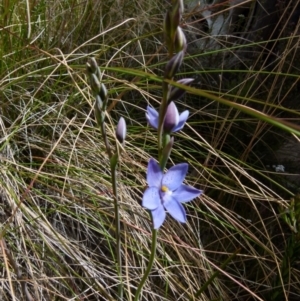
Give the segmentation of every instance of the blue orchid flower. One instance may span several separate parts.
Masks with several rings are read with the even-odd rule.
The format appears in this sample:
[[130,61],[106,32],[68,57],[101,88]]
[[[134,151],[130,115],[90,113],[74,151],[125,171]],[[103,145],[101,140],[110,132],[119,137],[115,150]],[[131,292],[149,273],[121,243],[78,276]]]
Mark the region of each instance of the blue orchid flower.
[[[189,114],[189,111],[187,110],[183,112],[179,115],[178,110],[174,102],[172,100],[168,106],[165,117],[164,124],[164,131],[168,133],[171,133],[179,131],[183,128],[185,123],[188,118]],[[147,108],[146,117],[149,123],[153,128],[158,129],[159,118],[159,114],[156,110],[149,106]]]
[[165,210],[167,210],[173,218],[180,222],[185,223],[186,221],[186,213],[182,203],[188,202],[202,194],[203,191],[197,189],[191,186],[184,185],[183,181],[186,175],[188,168],[188,163],[182,163],[172,167],[164,174],[156,161],[151,158],[148,164],[147,173],[147,177],[148,187],[145,191],[143,196],[142,205],[151,211],[154,229],[158,229],[163,223],[166,217],[166,213]]

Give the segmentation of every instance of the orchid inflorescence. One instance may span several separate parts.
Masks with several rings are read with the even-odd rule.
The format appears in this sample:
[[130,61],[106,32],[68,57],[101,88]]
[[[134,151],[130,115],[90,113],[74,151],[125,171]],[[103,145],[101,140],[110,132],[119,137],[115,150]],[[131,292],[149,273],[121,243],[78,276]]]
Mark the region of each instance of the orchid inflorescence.
[[[149,124],[158,131],[159,155],[159,165],[152,157],[149,161],[147,171],[147,179],[148,187],[145,191],[143,197],[142,205],[151,212],[154,229],[158,229],[163,223],[166,217],[165,208],[173,218],[182,223],[186,222],[186,213],[182,203],[190,201],[201,194],[203,192],[191,186],[182,184],[188,169],[188,163],[182,163],[171,167],[167,173],[163,174],[163,171],[171,153],[174,141],[170,136],[171,134],[179,131],[184,127],[189,115],[188,109],[180,114],[174,102],[184,95],[185,90],[171,86],[164,81],[163,84],[163,97],[160,106],[159,112],[148,105],[146,112],[146,118]],[[165,68],[164,79],[168,80],[172,79],[182,64],[186,47],[186,39],[184,33],[179,25],[183,10],[183,4],[182,0],[174,0],[172,9],[167,12],[164,25],[167,46],[171,57]],[[186,78],[178,81],[177,83],[187,85],[194,80],[190,78]],[[173,57],[173,51],[177,52]]]
[[[191,186],[183,184],[185,178],[188,170],[188,163],[181,163],[173,166],[164,174],[164,170],[169,159],[174,143],[174,139],[171,135],[176,132],[182,130],[189,116],[189,111],[187,110],[179,114],[175,101],[185,94],[185,90],[179,87],[183,85],[187,86],[194,80],[191,78],[186,78],[178,80],[176,85],[170,85],[173,79],[183,62],[184,56],[187,46],[186,38],[180,26],[179,27],[183,11],[183,0],[172,0],[172,7],[167,13],[164,22],[164,30],[166,42],[169,53],[169,60],[165,67],[164,78],[162,84],[163,97],[158,111],[148,105],[146,112],[146,118],[148,122],[158,133],[158,163],[155,159],[150,158],[147,169],[147,180],[148,186],[143,195],[142,202],[142,206],[150,211],[153,223],[151,253],[148,267],[136,291],[134,301],[138,301],[141,292],[153,264],[155,255],[157,236],[157,231],[162,225],[166,217],[166,210],[176,220],[183,223],[186,222],[186,212],[182,204],[190,201],[199,196],[203,192]],[[112,150],[106,135],[105,119],[108,96],[108,92],[105,86],[102,82],[102,76],[99,68],[94,58],[90,58],[87,64],[87,72],[89,76],[91,88],[95,98],[95,116],[102,133],[103,138],[110,161],[112,187],[113,185],[115,217],[116,256],[117,270],[119,276],[120,282],[118,286],[118,293],[119,301],[123,299],[122,263],[121,252],[121,239],[119,205],[117,189],[116,173],[116,169],[125,141],[127,131],[125,119],[121,117],[117,125],[115,133],[117,141],[115,151]]]
[[[110,162],[111,179],[114,197],[115,232],[116,244],[116,264],[117,272],[120,278],[120,281],[118,285],[118,296],[121,301],[123,298],[122,263],[121,249],[120,222],[119,205],[116,174],[118,161],[122,150],[117,142],[114,153],[112,150],[109,142],[107,138],[105,122],[105,118],[108,98],[108,92],[105,85],[101,81],[102,76],[100,69],[97,64],[96,60],[92,56],[88,61],[86,65],[87,73],[89,77],[91,89],[95,98],[95,105],[94,103],[96,121],[101,130],[102,135],[106,149]],[[125,119],[121,117],[116,127],[115,135],[120,144],[124,146],[127,130]]]

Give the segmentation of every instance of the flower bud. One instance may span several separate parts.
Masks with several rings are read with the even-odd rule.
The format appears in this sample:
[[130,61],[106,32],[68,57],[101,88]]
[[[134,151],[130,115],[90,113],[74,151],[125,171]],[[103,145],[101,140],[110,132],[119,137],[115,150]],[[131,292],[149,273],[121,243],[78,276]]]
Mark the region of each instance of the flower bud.
[[[186,92],[186,91],[180,88],[176,87],[171,87],[168,98],[168,102],[170,102],[178,99],[182,97]],[[185,85],[189,85],[195,79],[191,78],[183,78],[185,79],[178,80],[177,83]]]
[[99,93],[98,93],[102,100],[103,100],[103,105],[105,111],[106,109],[108,95],[108,92],[105,85],[102,83],[101,82],[101,87]]
[[179,25],[182,17],[183,11],[184,9],[183,0],[176,0],[171,4],[173,4],[171,14],[171,19],[172,27],[174,30],[174,32]]
[[122,145],[124,141],[125,141],[127,129],[125,120],[122,116],[119,120],[116,130],[116,136],[118,140]]
[[100,93],[101,89],[101,84],[97,76],[95,75],[97,74],[92,73],[90,76],[91,86],[92,92],[93,90],[94,95],[98,95]]
[[104,122],[105,116],[105,110],[103,110],[103,102],[99,95],[96,95],[95,108],[95,115],[97,122],[99,126]]
[[[173,46],[173,44],[175,39],[177,28],[179,27],[180,21],[182,17],[183,9],[184,8],[182,0],[174,0],[172,4],[172,9],[168,11],[165,17],[164,22],[164,32],[167,46],[170,50]],[[183,49],[184,48],[178,48],[180,49],[175,52],[177,52]]]
[[181,16],[184,12],[184,5],[183,0],[174,0],[172,1],[174,6],[173,5],[174,9],[175,9],[179,11],[179,12]]
[[187,45],[187,41],[184,33],[181,27],[178,26],[176,30],[175,37],[174,46],[175,44],[175,52],[177,52],[182,51],[180,50],[186,51]]
[[[97,81],[100,82],[101,80],[101,72],[94,57],[90,57],[92,58],[89,58],[87,64],[86,62],[86,66],[87,72],[90,78],[91,82],[92,89],[93,89],[93,85],[98,85]],[[96,81],[95,82],[95,77],[98,80]],[[97,94],[97,92],[93,92],[96,94]]]
[[88,60],[88,62],[86,64],[87,72],[90,74],[94,74],[92,73],[96,74],[98,71],[98,66],[96,61],[94,57],[90,57]]
[[171,102],[168,106],[165,116],[164,123],[164,131],[168,133],[170,133],[175,126],[179,123],[179,114],[176,106],[174,102]]
[[98,95],[96,95],[95,100],[96,98],[95,103],[96,108],[97,106],[97,110],[102,111],[103,111],[103,102],[100,96]]
[[[178,120],[176,114],[178,114],[178,111],[174,102],[171,102],[168,106],[164,118],[164,134],[173,133],[181,130],[184,126],[187,120],[189,115],[189,111],[187,110],[186,110],[180,114]],[[154,109],[148,106],[147,108],[146,117],[148,122],[151,126],[157,130],[159,126],[159,113]],[[173,123],[175,125],[172,127]]]
[[[172,39],[172,28],[171,17],[171,13],[172,12],[168,11],[165,17],[164,22],[164,33],[167,47],[170,48],[173,42],[171,39]],[[173,31],[174,33],[174,30]]]
[[176,73],[180,67],[183,61],[184,55],[184,51],[182,50],[172,57],[166,65],[165,69],[164,78],[169,79],[171,79]]

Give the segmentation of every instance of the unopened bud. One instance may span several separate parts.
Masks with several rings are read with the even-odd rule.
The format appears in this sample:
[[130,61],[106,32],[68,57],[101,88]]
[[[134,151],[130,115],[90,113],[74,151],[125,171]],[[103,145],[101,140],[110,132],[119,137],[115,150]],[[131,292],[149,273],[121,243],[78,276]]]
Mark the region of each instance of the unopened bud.
[[100,96],[98,95],[96,95],[95,108],[95,115],[97,122],[99,126],[104,122],[105,116],[105,110],[103,108],[103,102]]
[[172,32],[173,30],[174,33],[175,29],[172,30],[171,15],[171,13],[172,12],[168,11],[165,17],[164,22],[164,31],[166,43],[168,48],[171,48],[172,42],[173,44],[172,37]]
[[176,73],[180,67],[183,61],[184,55],[184,51],[180,51],[170,59],[165,68],[165,71],[164,78],[169,79],[173,78],[173,77]]
[[105,85],[102,83],[101,82],[101,87],[99,93],[99,95],[103,101],[105,109],[106,110],[107,99],[108,97],[108,92]]
[[[171,87],[168,98],[168,102],[170,102],[178,99],[182,97],[186,92],[185,90],[177,87]],[[177,83],[185,85],[189,85],[190,83],[194,81],[194,79],[192,78],[183,78],[185,79],[178,80]]]
[[180,11],[178,12],[182,15],[184,12],[184,5],[183,0],[173,0],[172,3],[172,4],[174,8],[175,9]]
[[174,102],[172,102],[168,105],[167,110],[165,115],[164,124],[164,131],[168,133],[170,133],[174,127],[178,124],[179,120],[179,114],[176,106]]
[[87,69],[88,73],[93,74],[93,73],[96,74],[98,70],[98,66],[96,61],[94,57],[90,57],[88,60],[88,62],[86,64]]
[[99,111],[103,111],[103,102],[100,96],[98,95],[96,95],[95,100],[96,98],[95,105]]
[[182,51],[180,50],[186,51],[187,45],[187,41],[184,33],[181,27],[178,26],[176,30],[174,43],[175,47],[175,51],[177,52]]
[[183,0],[176,0],[172,2],[174,3],[173,4],[172,8],[171,17],[172,27],[176,30],[177,27],[179,26],[181,18],[182,18],[183,11],[184,9]]
[[101,89],[101,84],[98,78],[95,73],[92,73],[90,76],[91,88],[94,94],[94,95],[98,95],[100,93]]
[[116,136],[118,140],[122,145],[124,141],[125,141],[127,129],[125,120],[122,116],[119,120],[116,130]]

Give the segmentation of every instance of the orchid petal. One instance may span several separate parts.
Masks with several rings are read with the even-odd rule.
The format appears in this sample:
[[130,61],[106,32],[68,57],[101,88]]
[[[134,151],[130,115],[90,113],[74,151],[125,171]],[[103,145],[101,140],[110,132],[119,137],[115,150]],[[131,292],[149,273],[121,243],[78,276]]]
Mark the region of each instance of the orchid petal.
[[202,194],[204,192],[201,190],[199,190],[191,186],[189,186],[182,184],[178,189],[173,192],[172,196],[179,202],[183,203],[188,202],[192,200]]
[[163,173],[159,165],[155,160],[151,158],[149,161],[147,171],[147,182],[149,187],[151,187],[153,186],[157,188],[160,188],[162,179],[163,177]]
[[164,126],[164,130],[167,132],[171,132],[173,128],[177,126],[179,121],[179,115],[178,110],[174,102],[170,102],[170,103],[167,108],[167,110],[165,115]]
[[186,175],[188,168],[188,164],[186,163],[181,163],[170,168],[168,172],[162,177],[162,186],[166,186],[168,189],[169,190],[173,191],[177,189],[182,183]]
[[150,187],[148,188],[147,188],[143,195],[142,206],[150,210],[152,210],[157,209],[160,205],[161,203],[159,191],[156,187]]
[[153,128],[158,129],[159,117],[159,115],[157,111],[149,106],[147,106],[146,117],[148,122]]
[[180,222],[185,223],[186,221],[186,213],[184,207],[178,202],[174,199],[173,200],[168,202],[164,203],[164,206],[173,218]]
[[176,132],[181,130],[184,126],[189,116],[189,111],[187,110],[183,112],[182,112],[179,117],[179,121],[177,125],[172,129],[172,132]]
[[164,191],[160,191],[160,194],[163,205],[164,204],[172,200],[173,200],[173,192],[169,190],[165,192]]
[[142,206],[151,211],[154,229],[158,229],[163,223],[166,217],[166,209],[173,218],[180,222],[184,223],[186,220],[186,213],[182,204],[191,200],[199,196],[204,191],[182,184],[188,170],[188,164],[184,163],[178,164],[170,168],[168,172],[164,175],[159,164],[152,158],[149,161],[147,171],[147,181],[149,186],[145,191],[143,195]]
[[151,211],[153,223],[153,227],[154,229],[158,229],[163,223],[166,217],[166,213],[164,207],[161,205],[159,205],[156,209]]

